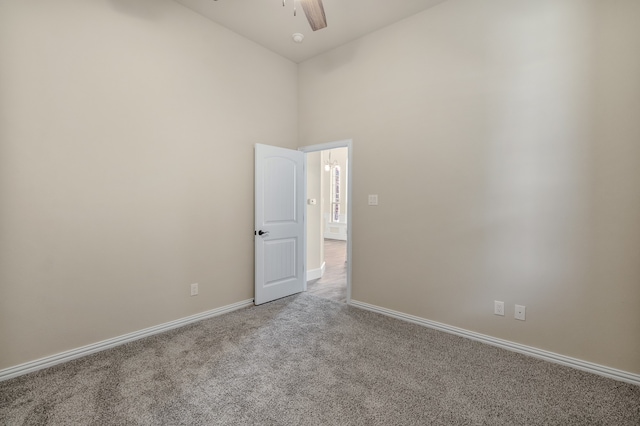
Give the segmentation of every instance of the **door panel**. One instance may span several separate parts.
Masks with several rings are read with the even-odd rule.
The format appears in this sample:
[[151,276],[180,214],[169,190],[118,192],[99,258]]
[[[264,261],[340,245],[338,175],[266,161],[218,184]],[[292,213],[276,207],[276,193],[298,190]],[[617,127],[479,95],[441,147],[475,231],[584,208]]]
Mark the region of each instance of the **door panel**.
[[265,287],[277,285],[287,280],[296,278],[296,253],[297,239],[293,238],[287,238],[285,239],[265,241],[265,274],[264,283]]
[[295,223],[297,218],[296,203],[296,172],[297,164],[289,159],[278,157],[264,159],[264,208],[264,224],[277,223]]
[[255,173],[255,305],[260,304],[303,291],[305,282],[304,247],[304,207],[304,166],[305,158],[302,152],[271,146],[256,144]]

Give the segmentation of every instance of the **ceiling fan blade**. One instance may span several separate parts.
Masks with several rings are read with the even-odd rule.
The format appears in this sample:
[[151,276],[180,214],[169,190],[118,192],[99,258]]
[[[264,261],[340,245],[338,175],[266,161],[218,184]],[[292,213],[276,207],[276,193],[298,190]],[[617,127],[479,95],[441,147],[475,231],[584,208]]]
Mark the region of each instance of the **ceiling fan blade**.
[[325,14],[322,2],[322,0],[300,0],[305,14],[308,20],[313,31],[316,31],[323,28],[327,27],[327,23]]

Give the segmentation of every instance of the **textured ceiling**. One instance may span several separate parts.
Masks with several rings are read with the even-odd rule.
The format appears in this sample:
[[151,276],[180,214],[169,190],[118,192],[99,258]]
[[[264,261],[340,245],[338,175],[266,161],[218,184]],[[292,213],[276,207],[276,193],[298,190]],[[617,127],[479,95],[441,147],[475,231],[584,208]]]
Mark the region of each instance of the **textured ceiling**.
[[[175,0],[221,25],[297,63],[341,45],[440,3],[446,0],[323,0],[328,27],[313,33],[310,27],[300,5],[297,5],[297,17],[293,15],[294,0],[287,0],[284,8],[281,0]],[[297,44],[292,41],[292,33],[302,33],[305,37],[303,43]]]

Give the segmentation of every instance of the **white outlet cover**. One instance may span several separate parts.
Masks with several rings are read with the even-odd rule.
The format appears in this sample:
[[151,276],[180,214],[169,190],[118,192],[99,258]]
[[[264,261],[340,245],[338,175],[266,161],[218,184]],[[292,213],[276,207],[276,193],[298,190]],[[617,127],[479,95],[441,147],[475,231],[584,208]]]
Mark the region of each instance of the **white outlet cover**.
[[504,316],[504,302],[500,301],[494,301],[494,314],[497,315]]
[[368,205],[373,206],[377,206],[378,204],[378,195],[376,194],[372,194],[368,195]]
[[526,307],[522,305],[515,305],[515,311],[514,318],[520,320],[525,321]]

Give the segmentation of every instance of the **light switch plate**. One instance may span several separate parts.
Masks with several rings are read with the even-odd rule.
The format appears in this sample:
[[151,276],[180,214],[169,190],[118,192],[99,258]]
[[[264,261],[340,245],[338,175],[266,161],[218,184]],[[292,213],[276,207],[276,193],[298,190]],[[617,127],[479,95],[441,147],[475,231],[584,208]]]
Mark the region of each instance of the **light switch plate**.
[[368,195],[368,205],[373,206],[377,206],[378,204],[378,195],[376,194],[372,194]]

